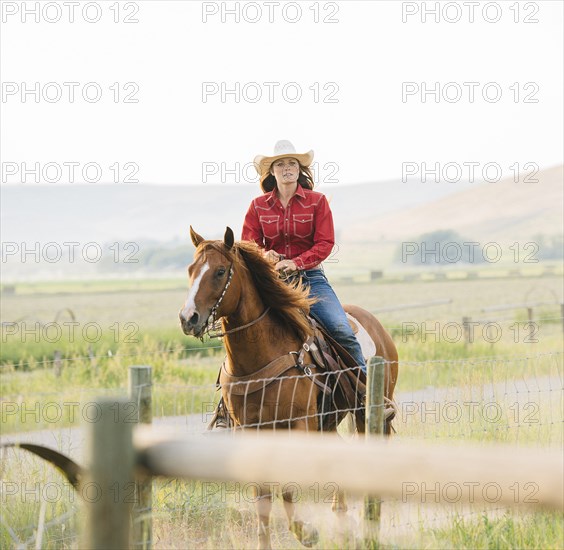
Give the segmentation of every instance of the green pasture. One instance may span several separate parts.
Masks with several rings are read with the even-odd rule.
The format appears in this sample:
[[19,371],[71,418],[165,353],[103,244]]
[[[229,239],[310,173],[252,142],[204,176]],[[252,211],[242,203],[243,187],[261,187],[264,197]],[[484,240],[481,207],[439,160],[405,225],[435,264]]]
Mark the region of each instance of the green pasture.
[[[449,299],[449,304],[409,308],[377,315],[393,335],[400,354],[400,372],[396,392],[409,401],[396,420],[397,438],[437,440],[454,444],[504,442],[540,448],[562,448],[562,366],[561,277],[466,279],[462,280],[335,282],[334,287],[343,302],[361,304],[368,310]],[[119,281],[21,284],[2,296],[1,322],[19,322],[19,330],[3,328],[0,364],[2,435],[49,429],[55,435],[59,428],[82,425],[82,419],[62,403],[76,403],[80,407],[101,395],[123,395],[127,391],[128,366],[145,363],[153,367],[153,416],[174,416],[197,419],[202,425],[217,398],[214,384],[224,352],[219,341],[187,338],[180,331],[176,315],[187,293],[181,280]],[[381,525],[398,525],[383,532],[381,548],[563,548],[564,536],[561,515],[544,512],[468,509],[433,510],[419,504],[383,503]],[[9,450],[2,455],[0,548],[35,547],[40,536],[43,548],[76,548],[82,516],[79,500],[62,484],[60,475],[42,461]],[[241,488],[228,485],[215,492],[202,482],[154,480],[153,522],[156,548],[254,547],[257,526],[252,503],[245,499]],[[320,524],[320,548],[350,547],[359,541],[336,537],[330,505],[310,496],[301,503]],[[463,316],[498,323],[502,333],[495,343],[478,327],[473,344],[455,337]],[[277,548],[300,548],[288,531],[279,499],[274,504],[273,543]],[[488,312],[481,311],[496,304],[518,304],[550,301],[534,309],[535,329],[532,340],[525,308]],[[78,332],[56,341],[42,327],[56,320],[58,324],[78,322]],[[82,327],[95,322],[102,331],[97,342],[83,336]],[[359,532],[361,502],[351,502],[352,532]],[[478,402],[473,415],[465,405],[459,418],[454,404],[464,402]],[[421,411],[423,403],[440,405],[438,411]],[[49,498],[57,485],[64,489],[56,498]],[[57,403],[62,414],[53,421]],[[38,531],[40,517],[45,528]],[[65,441],[56,443],[64,451]]]
[[[126,390],[129,365],[148,364],[153,366],[155,414],[162,416],[199,413],[210,398],[224,352],[220,341],[207,339],[203,342],[183,335],[178,324],[177,313],[185,298],[185,290],[179,287],[156,289],[152,285],[165,285],[165,281],[126,282],[118,281],[112,287],[109,282],[93,283],[94,291],[84,291],[89,283],[69,283],[66,294],[47,291],[51,283],[35,287],[36,292],[18,291],[2,298],[2,323],[21,319],[18,324],[2,328],[2,351],[0,357],[1,391],[4,401],[15,402],[33,397],[41,406],[56,395],[61,400],[80,402],[90,396],[94,390]],[[561,372],[561,357],[550,355],[562,349],[562,328],[559,305],[545,305],[535,309],[536,323],[531,334],[524,308],[491,313],[487,318],[494,319],[498,334],[489,335],[482,324],[474,327],[474,343],[466,343],[462,335],[462,316],[484,320],[483,307],[494,304],[519,304],[526,300],[557,301],[560,279],[556,278],[533,281],[511,280],[446,281],[431,283],[406,283],[334,284],[343,302],[362,304],[368,311],[400,304],[428,303],[446,297],[453,301],[448,304],[381,313],[377,315],[392,334],[400,353],[400,373],[396,393],[431,387],[476,386],[508,379],[556,376]],[[26,431],[39,427],[19,422],[15,414],[5,419],[4,430]],[[95,342],[90,331],[83,332],[89,324],[98,329],[99,339]],[[64,335],[56,341],[56,329],[61,329]],[[62,424],[72,421],[63,414]],[[542,356],[540,360],[526,359],[533,356]],[[55,360],[57,350],[61,360]]]
[[[52,361],[57,350],[65,358],[91,355],[100,356],[108,353],[135,354],[148,342],[169,349],[201,347],[200,341],[184,336],[179,329],[178,312],[186,297],[186,285],[180,280],[166,280],[130,281],[109,281],[27,284],[15,285],[13,293],[3,294],[0,315],[2,323],[0,365],[17,365],[23,369],[43,361]],[[489,345],[491,354],[495,347],[502,344],[531,347],[562,333],[558,326],[562,327],[560,303],[562,299],[561,276],[520,279],[493,279],[395,282],[377,281],[360,283],[335,281],[334,287],[342,302],[361,305],[369,311],[373,311],[401,345],[413,341],[420,354],[430,359],[450,348],[457,349],[461,339],[460,326],[464,316],[481,323],[473,329],[476,343]],[[538,326],[533,327],[533,338],[528,338],[531,328],[527,324],[527,312],[524,307],[503,311],[481,311],[495,304],[542,303],[532,311]],[[483,324],[488,321],[495,323],[491,335]],[[429,305],[440,300],[449,302],[439,305]],[[397,311],[388,310],[399,306],[405,307]],[[494,330],[501,331],[499,341]],[[446,347],[436,347],[437,343]]]

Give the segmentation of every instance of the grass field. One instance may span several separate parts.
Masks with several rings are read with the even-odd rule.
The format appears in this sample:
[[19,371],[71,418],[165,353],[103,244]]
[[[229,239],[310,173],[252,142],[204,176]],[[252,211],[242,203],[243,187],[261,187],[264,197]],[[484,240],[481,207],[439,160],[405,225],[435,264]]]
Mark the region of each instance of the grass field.
[[[400,375],[396,391],[402,397],[396,437],[453,442],[507,442],[539,448],[562,447],[562,381],[564,377],[562,364],[561,277],[554,277],[395,282],[334,283],[342,302],[357,303],[370,310],[402,304],[422,303],[448,298],[449,304],[411,308],[377,315],[393,334],[400,353]],[[55,284],[17,285],[14,294],[3,295],[1,318],[3,323],[1,367],[2,436],[42,429],[52,432],[81,424],[81,419],[64,408],[55,422],[46,412],[51,403],[88,403],[100,394],[115,395],[125,392],[129,365],[152,364],[154,416],[200,416],[217,397],[214,384],[223,354],[218,340],[203,342],[182,335],[176,316],[187,292],[182,281],[79,282],[66,285]],[[551,513],[456,507],[437,509],[423,505],[388,502],[382,506],[382,546],[390,548],[562,548],[564,544],[561,515]],[[79,502],[47,463],[9,451],[2,456],[0,548],[35,547],[39,536],[43,548],[75,548],[79,543],[77,535],[82,519]],[[155,480],[154,517],[155,548],[183,548],[254,547],[256,523],[252,504],[233,491],[207,493],[202,482]],[[321,548],[351,547],[355,541],[338,538],[328,504],[318,504],[311,498],[302,503],[320,523]],[[468,344],[457,333],[464,317],[496,323],[501,333],[497,342],[477,324],[475,342]],[[276,504],[273,542],[277,548],[299,548],[299,544],[286,532],[281,503]],[[518,304],[550,301],[534,310],[533,337],[524,307],[486,313],[482,309],[498,304]],[[73,337],[54,338],[57,327],[68,328],[64,323],[77,323]],[[81,332],[88,323],[101,329],[98,341]],[[477,402],[474,416],[463,406],[460,418],[454,403]],[[360,502],[351,501],[354,532],[358,527]],[[63,430],[54,445],[71,452]],[[424,407],[439,406],[438,412],[422,411]],[[61,353],[60,362],[54,362],[55,350]],[[31,413],[21,416],[24,405]]]
[[[105,354],[109,351],[134,354],[142,341],[158,342],[164,349],[202,346],[197,340],[185,337],[178,327],[178,312],[186,296],[186,285],[181,281],[73,282],[64,287],[59,283],[16,286],[15,293],[3,296],[0,317],[2,324],[2,349],[0,364],[16,364],[21,361],[53,359],[55,350],[64,351],[64,356],[88,356],[89,348],[94,355]],[[369,311],[401,305],[424,304],[438,300],[451,300],[445,305],[416,307],[377,314],[385,327],[401,337],[402,333],[413,334],[426,355],[437,340],[450,344],[458,328],[447,323],[461,324],[464,316],[483,321],[492,320],[501,327],[503,342],[527,345],[526,308],[484,313],[483,308],[501,304],[551,303],[534,309],[534,319],[548,319],[542,322],[543,333],[538,335],[539,339],[557,332],[561,324],[562,278],[557,276],[538,278],[506,279],[449,280],[430,282],[409,282],[335,283],[334,288],[343,303],[359,304]],[[475,329],[477,343],[490,343],[481,336],[485,329],[480,326]],[[438,338],[431,334],[437,321],[440,325]],[[489,339],[495,339],[495,333]]]

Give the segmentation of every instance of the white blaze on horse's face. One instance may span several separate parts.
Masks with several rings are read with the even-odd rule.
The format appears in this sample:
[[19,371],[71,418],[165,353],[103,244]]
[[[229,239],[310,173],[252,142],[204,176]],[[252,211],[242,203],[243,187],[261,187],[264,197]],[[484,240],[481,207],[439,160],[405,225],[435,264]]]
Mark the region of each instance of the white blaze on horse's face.
[[210,267],[207,261],[201,268],[193,283],[191,287],[186,301],[184,307],[182,311],[182,315],[186,320],[190,320],[196,310],[195,300],[200,286],[201,281],[204,275],[209,269]]

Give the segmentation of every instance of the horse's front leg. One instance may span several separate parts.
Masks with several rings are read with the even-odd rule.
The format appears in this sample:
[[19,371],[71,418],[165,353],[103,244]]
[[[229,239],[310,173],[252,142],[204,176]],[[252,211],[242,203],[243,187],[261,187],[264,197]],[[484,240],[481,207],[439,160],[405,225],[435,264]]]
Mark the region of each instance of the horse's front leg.
[[332,501],[332,511],[337,514],[338,517],[343,517],[346,513],[348,509],[347,503],[345,494],[343,490],[336,489],[333,494]]
[[358,542],[355,537],[355,533],[357,528],[353,519],[347,514],[348,508],[345,492],[339,489],[336,489],[333,494],[332,501],[332,510],[337,516],[335,540],[339,546],[345,548],[358,547]]
[[295,487],[288,489],[287,485],[282,493],[285,511],[287,515],[289,524],[289,530],[293,533],[297,540],[305,546],[310,547],[317,543],[319,538],[318,532],[314,526],[297,515],[295,503],[298,499],[299,492],[299,488]]
[[266,550],[271,549],[270,528],[270,515],[272,507],[273,497],[272,490],[264,485],[254,487],[254,496],[256,500],[256,507],[258,522],[258,549],[261,550],[265,549]]

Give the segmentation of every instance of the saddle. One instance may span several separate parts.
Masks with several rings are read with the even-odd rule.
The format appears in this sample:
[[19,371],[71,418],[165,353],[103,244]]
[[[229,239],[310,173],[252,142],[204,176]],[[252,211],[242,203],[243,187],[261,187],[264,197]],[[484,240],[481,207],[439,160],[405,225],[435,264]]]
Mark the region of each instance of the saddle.
[[[321,390],[318,395],[317,411],[319,420],[318,431],[333,431],[349,411],[356,416],[357,425],[364,425],[366,384],[366,375],[356,363],[347,350],[334,340],[321,323],[310,316],[308,319],[314,334],[297,350],[279,357],[258,371],[246,376],[235,376],[229,373],[224,360],[219,372],[217,382],[218,389],[228,384],[230,393],[242,395],[262,390],[279,377],[291,369],[296,368],[305,376],[309,377]],[[221,398],[213,417],[208,426],[208,431],[216,427],[233,427],[234,423]],[[309,353],[313,362],[308,364],[304,363],[305,353]],[[311,372],[314,367],[318,372]]]
[[[320,322],[310,317],[314,330],[314,338],[322,357],[313,348],[312,357],[321,370],[325,369],[325,374],[320,375],[320,378],[325,378],[324,383],[331,389],[331,393],[321,392],[318,397],[318,409],[319,417],[318,430],[323,431],[332,431],[349,412],[356,416],[357,425],[364,426],[365,416],[366,376],[364,372],[356,363],[348,351],[335,340]],[[353,321],[349,318],[349,322],[353,325]],[[353,326],[354,331],[359,328]]]

